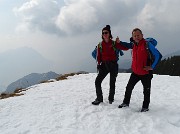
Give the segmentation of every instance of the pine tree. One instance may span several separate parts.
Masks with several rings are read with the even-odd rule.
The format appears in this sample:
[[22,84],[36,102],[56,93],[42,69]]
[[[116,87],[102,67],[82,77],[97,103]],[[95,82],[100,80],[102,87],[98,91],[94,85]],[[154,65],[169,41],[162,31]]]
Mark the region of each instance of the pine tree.
[[167,59],[165,59],[161,61],[160,62],[157,66],[155,70],[154,71],[155,74],[166,75],[176,76],[180,76],[180,56],[174,56]]

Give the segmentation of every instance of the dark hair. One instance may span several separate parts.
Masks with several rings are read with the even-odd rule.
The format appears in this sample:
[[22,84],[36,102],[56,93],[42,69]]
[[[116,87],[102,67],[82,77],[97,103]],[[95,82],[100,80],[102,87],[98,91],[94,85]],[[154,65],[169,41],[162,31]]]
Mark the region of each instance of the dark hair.
[[138,28],[134,28],[136,29],[133,29],[132,33],[133,35],[133,32],[139,31],[142,35],[142,31]]
[[[112,39],[113,38],[111,33],[111,29],[110,25],[105,25],[107,26],[102,29],[102,34],[104,30],[107,30],[109,33],[110,37],[108,38]],[[102,38],[103,40],[103,35]]]

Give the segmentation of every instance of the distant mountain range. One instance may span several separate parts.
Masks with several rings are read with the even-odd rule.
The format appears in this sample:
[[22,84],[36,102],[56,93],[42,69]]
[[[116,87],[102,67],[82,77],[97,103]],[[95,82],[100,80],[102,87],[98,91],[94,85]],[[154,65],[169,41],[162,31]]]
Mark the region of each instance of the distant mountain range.
[[43,74],[36,73],[32,73],[10,84],[7,88],[5,92],[6,93],[13,93],[16,89],[25,88],[26,88],[33,85],[38,84],[43,81],[47,81],[48,80],[57,78],[57,77],[61,75],[54,73],[56,72],[49,72],[47,73],[41,73]]
[[48,60],[35,50],[31,48],[27,47],[20,47],[22,48],[12,49],[2,53],[0,53],[0,63],[1,61],[0,70],[0,87],[2,87],[0,90],[0,92],[4,90],[3,87],[7,87],[11,82],[15,81],[20,78],[24,76],[33,72],[43,73],[48,71],[53,70],[54,64],[53,62]]

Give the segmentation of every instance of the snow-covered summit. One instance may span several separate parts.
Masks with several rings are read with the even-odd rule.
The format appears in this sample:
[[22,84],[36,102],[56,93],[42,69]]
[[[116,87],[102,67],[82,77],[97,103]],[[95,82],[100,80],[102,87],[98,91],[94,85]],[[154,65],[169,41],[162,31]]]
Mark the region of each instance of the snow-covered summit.
[[180,98],[179,100],[180,92],[179,88],[180,86],[180,77],[163,76],[155,75],[152,81],[152,89],[151,96],[150,111],[144,113],[138,112],[141,108],[143,97],[142,84],[138,83],[133,91],[130,107],[128,108],[119,109],[118,106],[122,102],[126,85],[130,76],[130,74],[119,73],[116,84],[115,102],[112,104],[108,104],[109,82],[109,76],[104,80],[102,84],[104,96],[104,102],[98,106],[95,106],[90,103],[95,99],[95,91],[94,82],[97,74],[84,74],[72,76],[65,80],[48,83],[38,84],[25,91],[23,96],[16,97],[0,100],[0,126],[1,134],[78,134],[179,134],[180,130]]

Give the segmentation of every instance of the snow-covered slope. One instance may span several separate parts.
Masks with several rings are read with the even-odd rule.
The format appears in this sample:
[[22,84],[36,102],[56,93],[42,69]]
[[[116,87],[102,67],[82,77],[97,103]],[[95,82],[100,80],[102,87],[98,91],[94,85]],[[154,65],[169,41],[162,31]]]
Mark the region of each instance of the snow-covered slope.
[[152,82],[152,90],[150,107],[150,111],[143,113],[139,112],[142,103],[143,97],[142,87],[141,83],[138,83],[133,92],[130,106],[129,108],[119,109],[118,105],[122,102],[126,85],[130,74],[119,74],[117,79],[115,101],[113,104],[108,104],[109,80],[109,75],[103,82],[104,102],[98,106],[91,105],[91,103],[95,98],[95,94],[94,81],[97,75],[98,74],[87,74],[77,75],[70,77],[66,80],[32,86],[29,90],[25,91],[25,95],[19,97],[9,98],[4,100],[0,100],[0,126],[1,134],[179,134],[180,130],[180,77],[161,76],[155,75]]

